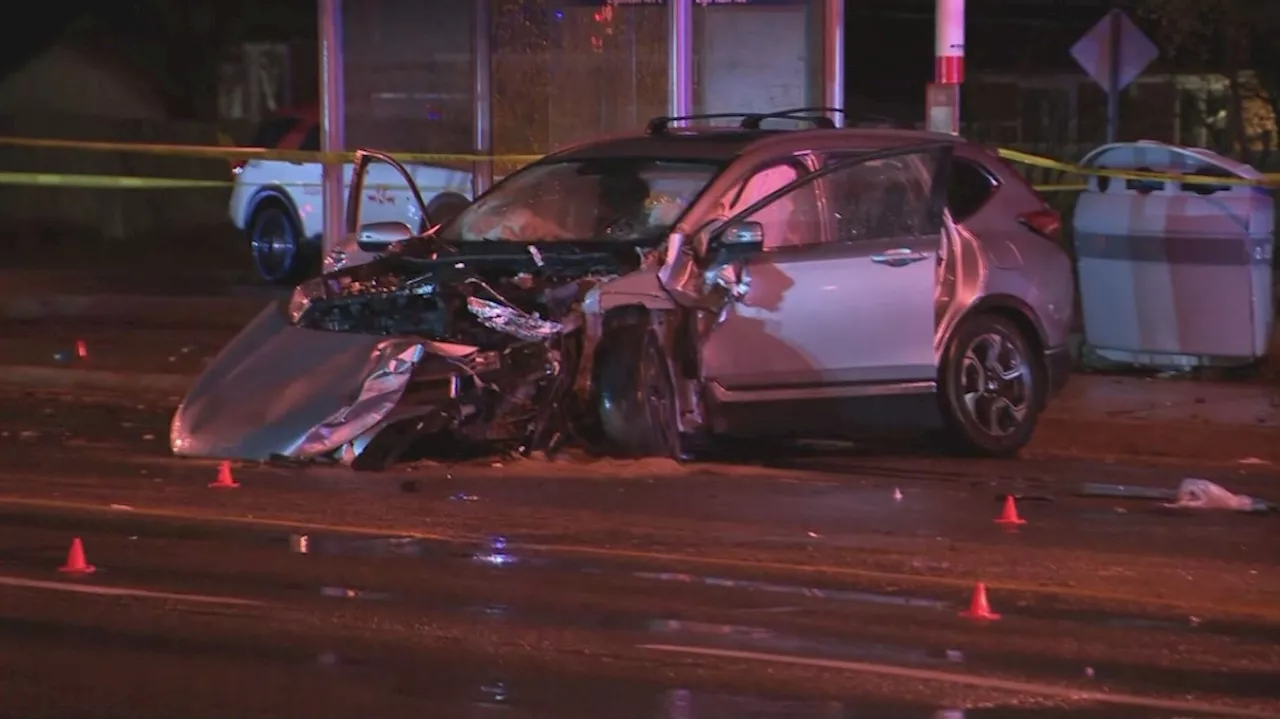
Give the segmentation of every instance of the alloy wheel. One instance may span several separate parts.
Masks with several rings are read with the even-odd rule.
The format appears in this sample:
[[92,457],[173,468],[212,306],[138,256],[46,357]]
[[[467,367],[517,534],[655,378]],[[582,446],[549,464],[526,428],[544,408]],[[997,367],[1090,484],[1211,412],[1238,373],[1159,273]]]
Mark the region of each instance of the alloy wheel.
[[261,274],[268,280],[279,280],[286,276],[292,269],[296,252],[296,245],[292,229],[284,216],[277,212],[270,212],[262,218],[255,230],[251,241],[253,254]]
[[960,370],[959,387],[965,409],[974,424],[992,437],[1003,437],[1017,431],[1031,410],[1032,396],[1032,373],[1020,346],[1000,333],[988,332],[976,337],[969,343],[964,353]]

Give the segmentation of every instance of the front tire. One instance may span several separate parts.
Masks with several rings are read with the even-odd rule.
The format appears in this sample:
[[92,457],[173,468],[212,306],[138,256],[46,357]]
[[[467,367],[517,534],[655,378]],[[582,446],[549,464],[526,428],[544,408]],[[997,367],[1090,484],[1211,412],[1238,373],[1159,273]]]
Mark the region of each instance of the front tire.
[[658,456],[676,458],[680,456],[679,433],[676,418],[676,397],[668,360],[656,334],[644,321],[611,328],[604,337],[596,359],[594,404],[606,453],[627,457],[647,457]]
[[994,457],[1013,456],[1030,441],[1037,423],[1041,406],[1039,401],[1044,374],[1041,364],[1033,354],[1029,340],[1014,322],[998,315],[982,314],[966,319],[951,337],[942,370],[940,399],[950,438],[956,449],[965,454]]

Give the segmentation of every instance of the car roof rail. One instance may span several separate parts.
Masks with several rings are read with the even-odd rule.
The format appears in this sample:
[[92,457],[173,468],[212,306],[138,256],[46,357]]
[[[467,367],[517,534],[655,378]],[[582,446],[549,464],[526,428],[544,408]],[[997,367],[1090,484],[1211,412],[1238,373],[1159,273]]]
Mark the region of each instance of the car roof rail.
[[800,107],[765,113],[713,113],[682,116],[662,116],[651,119],[646,126],[646,134],[650,135],[663,134],[667,132],[671,123],[689,121],[727,119],[740,119],[739,129],[748,130],[759,130],[763,121],[769,119],[785,119],[812,123],[818,129],[834,129],[837,125],[825,114],[832,113],[846,114],[844,110],[838,108],[816,107]]
[[698,120],[734,119],[750,117],[751,113],[708,113],[682,116],[662,116],[653,118],[646,124],[646,134],[653,135],[666,133],[671,123]]
[[848,116],[843,109],[827,107],[799,107],[768,113],[754,113],[745,116],[740,126],[743,130],[759,130],[762,122],[767,119],[785,119],[811,122],[817,129],[834,129],[837,124],[826,114],[837,113]]

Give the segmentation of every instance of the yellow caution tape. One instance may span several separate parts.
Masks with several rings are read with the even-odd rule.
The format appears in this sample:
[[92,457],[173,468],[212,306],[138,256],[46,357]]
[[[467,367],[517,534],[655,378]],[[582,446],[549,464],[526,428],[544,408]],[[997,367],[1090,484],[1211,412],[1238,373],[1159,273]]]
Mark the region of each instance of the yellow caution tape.
[[[300,163],[342,162],[353,160],[355,153],[335,153],[243,147],[65,140],[15,137],[0,137],[0,146],[107,152],[121,152],[227,160],[276,160]],[[1100,176],[1131,180],[1174,182],[1185,184],[1280,187],[1280,174],[1266,174],[1259,180],[1191,174],[1166,173],[1125,169],[1089,168],[1015,150],[1001,148],[997,150],[999,156],[1014,163],[1046,169],[1080,177]],[[103,188],[168,189],[226,186],[232,184],[224,181],[41,173],[0,173],[0,184]],[[536,154],[491,156],[455,153],[393,153],[397,159],[407,162],[478,162],[526,164],[544,157]],[[1037,191],[1048,192],[1080,191],[1088,188],[1083,182],[1037,185]],[[303,186],[316,183],[284,183]]]
[[[237,184],[230,180],[210,180],[90,174],[0,172],[0,186],[38,186],[95,189],[195,189],[230,188]],[[321,188],[321,181],[272,181],[260,184],[276,187],[302,187]],[[467,192],[471,188],[468,184],[463,186],[447,186],[419,187],[427,197],[438,192]],[[378,183],[368,186],[369,189],[386,190],[408,190],[407,184]]]
[[[282,150],[262,148],[92,141],[81,141],[12,137],[0,137],[0,146],[108,152],[120,152],[228,160],[278,160],[302,163],[317,162],[341,162],[354,160],[354,153],[329,153],[295,150]],[[397,159],[407,162],[514,162],[527,163],[540,159],[542,155],[489,155],[433,153],[393,153]]]
[[104,189],[185,189],[223,187],[232,185],[230,181],[194,180],[171,178],[81,174],[0,172],[0,185],[19,186],[35,186]]
[[1153,172],[1149,171],[1108,169],[1104,168],[1087,168],[1014,150],[1000,148],[997,152],[999,156],[1015,163],[1052,170],[1074,175],[1111,177],[1128,180],[1170,181],[1186,184],[1246,186],[1280,187],[1280,174],[1264,174],[1260,180],[1202,175]]

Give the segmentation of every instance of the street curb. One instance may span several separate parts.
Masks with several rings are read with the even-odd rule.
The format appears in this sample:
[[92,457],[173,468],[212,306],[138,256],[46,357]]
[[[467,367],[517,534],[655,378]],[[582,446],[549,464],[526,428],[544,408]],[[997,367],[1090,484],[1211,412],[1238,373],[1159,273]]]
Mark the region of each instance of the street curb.
[[242,328],[269,303],[267,299],[236,297],[167,297],[116,295],[44,295],[0,298],[0,320],[17,321],[64,320],[83,321],[101,321],[141,325],[175,325],[190,327]]
[[23,390],[98,391],[153,394],[185,395],[195,380],[194,376],[166,373],[142,373],[99,370],[71,369],[18,365],[0,365],[0,387]]

